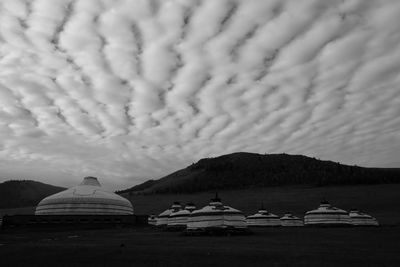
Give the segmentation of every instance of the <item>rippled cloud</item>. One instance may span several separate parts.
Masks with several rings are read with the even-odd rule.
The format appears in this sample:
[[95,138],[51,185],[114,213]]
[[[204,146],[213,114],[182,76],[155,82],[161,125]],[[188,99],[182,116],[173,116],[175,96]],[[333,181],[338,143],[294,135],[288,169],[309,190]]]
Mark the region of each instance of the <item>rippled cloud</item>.
[[115,188],[124,188],[148,179],[160,177],[200,159],[238,151],[301,154],[348,164],[384,167],[400,167],[400,2],[396,0],[267,0],[136,0],[1,0],[0,6],[0,179],[31,178],[66,186],[73,184],[85,175],[97,175]]

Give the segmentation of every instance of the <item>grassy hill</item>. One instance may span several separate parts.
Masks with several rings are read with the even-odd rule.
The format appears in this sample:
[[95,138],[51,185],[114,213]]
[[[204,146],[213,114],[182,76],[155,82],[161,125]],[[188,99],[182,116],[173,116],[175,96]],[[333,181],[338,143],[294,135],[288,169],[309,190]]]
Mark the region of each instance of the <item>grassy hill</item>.
[[219,157],[202,159],[196,163],[166,176],[158,180],[151,180],[126,190],[120,191],[117,193],[138,193],[143,194],[166,193],[190,193],[210,190],[233,189],[239,189],[274,186],[291,185],[314,185],[318,186],[335,185],[375,184],[390,183],[396,183],[400,182],[400,169],[390,169],[368,168],[354,166],[350,166],[330,161],[323,161],[300,155],[276,154],[265,155],[241,152],[221,156]]
[[21,207],[36,206],[39,202],[39,201],[48,196],[59,192],[66,189],[61,187],[54,186],[30,180],[11,180],[1,183],[0,184],[0,209],[20,208]]

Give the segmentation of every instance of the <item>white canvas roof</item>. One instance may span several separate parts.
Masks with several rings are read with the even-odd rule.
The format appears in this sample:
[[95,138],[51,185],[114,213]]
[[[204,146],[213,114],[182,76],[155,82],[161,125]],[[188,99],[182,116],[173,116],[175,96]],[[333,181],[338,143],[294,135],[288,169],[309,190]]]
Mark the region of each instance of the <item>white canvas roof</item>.
[[280,220],[278,216],[269,212],[265,209],[262,207],[257,213],[253,215],[247,216],[246,221],[249,227],[250,226],[261,226],[259,227],[266,226],[280,226],[281,224]]
[[355,209],[352,209],[349,214],[351,221],[352,224],[356,226],[378,226],[379,224],[377,220],[373,217],[367,214],[361,212]]
[[332,206],[326,201],[322,201],[320,205],[317,209],[306,212],[304,219],[305,225],[347,225],[351,224],[351,221],[347,211]]
[[45,198],[41,201],[36,208],[35,215],[81,215],[85,214],[98,215],[114,214],[115,215],[126,215],[133,214],[133,209],[130,201],[114,193],[104,190],[98,181],[96,177],[86,177],[80,185],[71,188]]
[[286,213],[285,213],[283,217],[280,218],[282,227],[283,226],[302,226],[304,225],[302,219],[288,212]]
[[191,214],[187,224],[187,229],[190,230],[202,229],[213,228],[247,228],[245,217],[242,212],[238,210],[228,206],[224,206],[216,194],[216,197],[212,199],[208,205],[198,210],[193,211]]

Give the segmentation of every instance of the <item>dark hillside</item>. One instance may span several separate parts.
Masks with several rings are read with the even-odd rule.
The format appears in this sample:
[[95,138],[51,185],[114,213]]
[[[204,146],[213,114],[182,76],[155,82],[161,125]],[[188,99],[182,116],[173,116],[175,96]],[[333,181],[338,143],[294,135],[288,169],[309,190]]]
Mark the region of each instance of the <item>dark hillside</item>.
[[233,189],[241,189],[245,188],[290,185],[314,185],[318,186],[335,185],[345,185],[395,183],[400,182],[400,169],[390,169],[368,168],[354,166],[350,166],[330,161],[323,161],[300,155],[276,154],[264,155],[252,153],[235,153],[214,158],[208,158],[202,159],[186,168],[173,173],[158,180],[151,180],[126,190],[120,191],[119,193],[170,193],[189,193],[210,190]]
[[12,208],[32,206],[36,206],[40,200],[48,196],[59,192],[66,189],[64,188],[50,185],[34,181],[28,180],[12,180],[0,183],[0,208]]

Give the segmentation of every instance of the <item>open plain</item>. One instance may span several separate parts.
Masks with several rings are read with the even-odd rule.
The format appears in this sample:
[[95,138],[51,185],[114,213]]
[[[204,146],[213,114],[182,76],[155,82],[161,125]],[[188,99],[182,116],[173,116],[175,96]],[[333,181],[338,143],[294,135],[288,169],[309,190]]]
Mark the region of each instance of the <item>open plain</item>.
[[87,230],[28,230],[24,229],[0,231],[0,258],[2,267],[9,266],[400,266],[400,226],[384,226],[368,228],[283,228],[255,229],[252,235],[242,236],[185,236],[177,232],[164,232],[151,228]]

